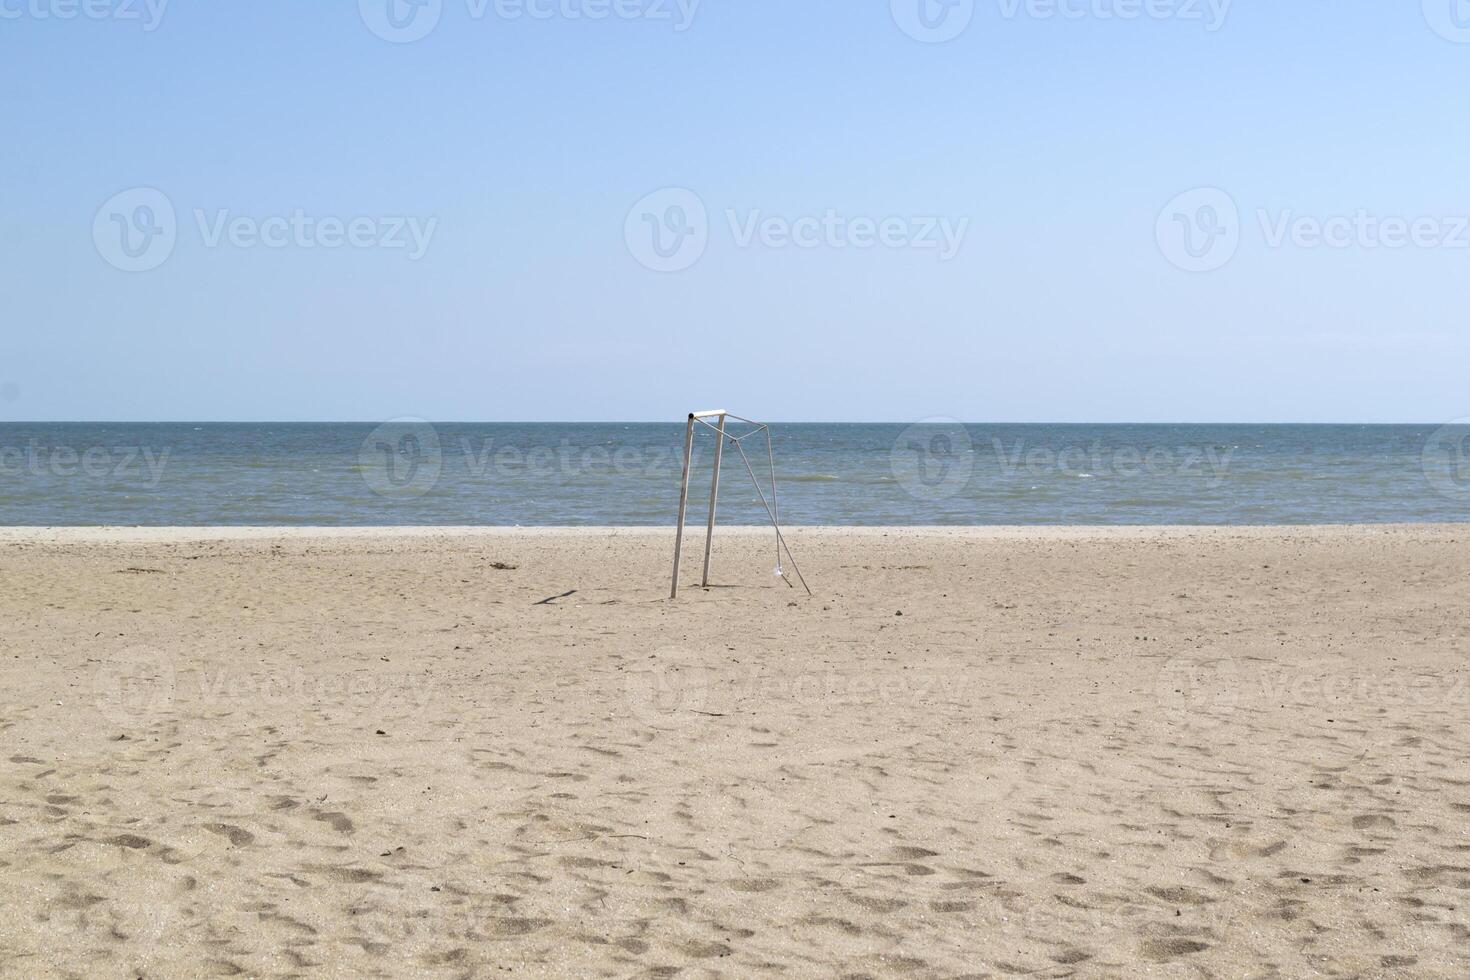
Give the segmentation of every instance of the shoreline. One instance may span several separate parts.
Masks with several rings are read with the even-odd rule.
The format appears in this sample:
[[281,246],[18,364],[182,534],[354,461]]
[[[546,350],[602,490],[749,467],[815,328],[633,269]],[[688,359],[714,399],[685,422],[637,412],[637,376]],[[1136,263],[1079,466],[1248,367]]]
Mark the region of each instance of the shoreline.
[[[382,526],[122,526],[92,525],[84,526],[0,526],[0,544],[43,543],[159,544],[203,541],[416,539],[534,537],[674,537],[673,526]],[[944,538],[972,540],[1128,540],[1236,537],[1264,539],[1299,536],[1387,535],[1470,532],[1469,520],[1463,523],[1410,523],[1247,525],[782,525],[783,534],[824,537],[871,537]],[[715,538],[756,536],[773,533],[769,525],[720,525]],[[685,536],[702,538],[704,526],[691,523]]]

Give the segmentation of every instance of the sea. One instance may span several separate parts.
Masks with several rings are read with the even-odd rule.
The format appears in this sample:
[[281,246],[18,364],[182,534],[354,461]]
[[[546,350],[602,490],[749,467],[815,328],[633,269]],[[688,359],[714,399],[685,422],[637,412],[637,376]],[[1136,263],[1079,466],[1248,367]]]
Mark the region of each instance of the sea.
[[[718,508],[721,523],[812,525],[1269,525],[1470,521],[1470,425],[1129,425],[973,424],[934,420],[915,424],[731,423],[724,442]],[[673,526],[679,506],[685,423],[451,423],[406,419],[382,423],[0,423],[0,526],[397,526]],[[688,507],[690,524],[702,524],[707,513],[717,432],[696,425]]]

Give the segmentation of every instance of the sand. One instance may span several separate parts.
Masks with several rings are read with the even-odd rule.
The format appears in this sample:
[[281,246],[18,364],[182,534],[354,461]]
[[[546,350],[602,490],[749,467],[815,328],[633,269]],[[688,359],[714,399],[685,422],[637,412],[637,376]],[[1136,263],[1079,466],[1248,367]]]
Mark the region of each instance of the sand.
[[[1470,526],[1195,530],[795,530],[791,540],[815,599],[773,577],[769,535],[730,533],[716,541],[716,588],[666,599],[671,534],[649,531],[0,531],[0,974],[21,977],[975,976],[1086,977],[1467,977],[1470,966]],[[690,547],[686,582],[697,580],[699,541]]]

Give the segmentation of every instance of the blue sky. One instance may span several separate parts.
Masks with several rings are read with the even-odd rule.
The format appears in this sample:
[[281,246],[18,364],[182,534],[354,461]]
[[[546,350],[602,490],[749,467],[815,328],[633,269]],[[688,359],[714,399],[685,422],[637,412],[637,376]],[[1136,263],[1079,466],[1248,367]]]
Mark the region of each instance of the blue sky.
[[387,1],[0,0],[0,228],[0,420],[385,420],[655,420],[716,404],[771,419],[906,421],[942,415],[978,421],[1441,421],[1470,415],[1464,310],[1470,307],[1470,189],[1465,82],[1470,76],[1470,3],[1235,0],[974,0],[927,7],[933,39],[906,0],[436,0],[387,20]]

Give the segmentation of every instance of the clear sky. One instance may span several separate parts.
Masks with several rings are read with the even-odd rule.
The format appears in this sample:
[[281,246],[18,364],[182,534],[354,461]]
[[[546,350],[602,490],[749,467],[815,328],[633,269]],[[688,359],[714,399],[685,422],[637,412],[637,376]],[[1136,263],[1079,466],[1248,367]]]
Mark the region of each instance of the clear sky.
[[0,420],[655,420],[716,406],[775,420],[1174,421],[1443,421],[1470,415],[1470,229],[1469,2],[1454,0],[958,0],[580,0],[36,0],[0,1]]

